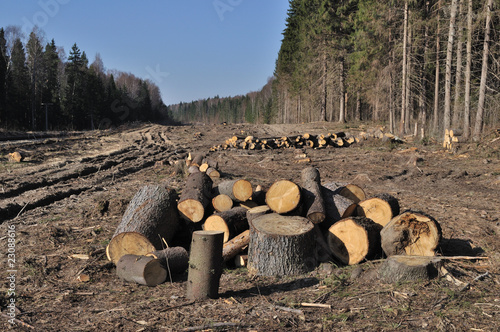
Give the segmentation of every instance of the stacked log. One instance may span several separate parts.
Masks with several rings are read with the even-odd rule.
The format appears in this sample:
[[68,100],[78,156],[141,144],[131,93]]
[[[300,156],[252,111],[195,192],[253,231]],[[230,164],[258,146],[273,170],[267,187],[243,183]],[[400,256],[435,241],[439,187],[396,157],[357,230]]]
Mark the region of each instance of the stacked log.
[[462,137],[463,131],[458,129],[445,129],[445,133],[443,141],[443,146],[446,150],[454,152],[459,148],[460,144],[466,142],[466,141],[467,140]]

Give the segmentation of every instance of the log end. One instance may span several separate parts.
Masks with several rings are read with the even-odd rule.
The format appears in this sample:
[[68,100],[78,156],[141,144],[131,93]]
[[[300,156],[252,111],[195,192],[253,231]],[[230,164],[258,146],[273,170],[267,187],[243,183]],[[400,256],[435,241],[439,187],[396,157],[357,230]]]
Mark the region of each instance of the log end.
[[194,199],[187,199],[180,202],[179,203],[177,207],[178,207],[179,212],[181,212],[182,216],[194,222],[199,222],[203,219],[205,212],[205,210],[202,203]]
[[115,264],[123,256],[128,254],[139,255],[145,255],[156,250],[152,243],[143,235],[139,233],[135,232],[125,232],[117,235],[112,238],[110,242],[106,248],[106,252],[107,258]]

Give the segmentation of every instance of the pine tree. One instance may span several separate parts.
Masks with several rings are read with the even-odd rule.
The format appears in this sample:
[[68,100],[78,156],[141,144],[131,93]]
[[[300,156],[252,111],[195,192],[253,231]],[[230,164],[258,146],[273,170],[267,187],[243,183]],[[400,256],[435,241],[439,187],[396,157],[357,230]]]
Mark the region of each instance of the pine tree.
[[11,52],[11,63],[7,78],[7,100],[6,125],[10,127],[29,128],[31,120],[30,113],[30,88],[30,78],[27,66],[26,65],[26,57],[24,48],[21,41],[18,37],[14,42]]
[[5,37],[5,32],[3,28],[0,28],[0,126],[3,126],[6,120],[6,89],[7,67],[8,63],[7,52],[7,43]]

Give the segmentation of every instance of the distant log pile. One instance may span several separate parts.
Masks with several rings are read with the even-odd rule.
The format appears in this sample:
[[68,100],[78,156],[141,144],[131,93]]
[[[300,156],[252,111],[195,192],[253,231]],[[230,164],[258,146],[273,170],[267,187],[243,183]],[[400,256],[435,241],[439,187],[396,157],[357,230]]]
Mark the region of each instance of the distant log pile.
[[322,134],[314,135],[316,134],[305,133],[300,135],[290,136],[259,138],[252,135],[235,135],[227,139],[221,144],[212,147],[210,151],[217,151],[231,149],[258,150],[274,149],[293,148],[297,149],[304,148],[312,148],[319,149],[331,147],[337,148],[346,147],[364,140],[375,138],[385,141],[390,141],[402,143],[404,141],[392,134],[384,132],[384,127],[382,127],[360,132],[355,135],[343,132]]
[[[152,286],[163,282],[169,274],[185,273],[188,268],[188,254],[194,232],[203,230],[202,240],[209,235],[217,235],[215,242],[218,247],[220,238],[222,251],[201,250],[197,255],[210,252],[210,261],[236,266],[248,264],[249,273],[257,275],[278,276],[306,273],[316,268],[321,261],[332,260],[340,264],[350,265],[376,258],[395,255],[420,256],[434,256],[442,236],[440,225],[434,218],[418,211],[405,211],[401,214],[398,199],[386,192],[368,197],[361,187],[350,183],[322,182],[319,170],[313,167],[305,167],[300,174],[296,175],[300,182],[278,179],[266,190],[243,179],[225,179],[214,182],[205,171],[218,166],[201,155],[193,155],[187,159],[186,165],[198,169],[189,173],[179,197],[173,190],[159,186],[146,186],[140,189],[131,201],[107,248],[108,258],[118,266],[117,275],[124,280]],[[390,270],[397,267],[416,263],[403,259],[384,265],[383,273],[390,279],[399,272]],[[210,285],[218,285],[218,280],[211,280]],[[205,261],[204,257],[196,257],[201,262]],[[196,289],[196,285],[191,285],[190,290]],[[197,277],[196,282],[205,283]]]
[[463,132],[462,130],[454,129],[445,129],[445,133],[443,143],[443,148],[450,151],[454,152],[459,148],[460,144],[466,142],[466,140],[463,135],[462,137]]

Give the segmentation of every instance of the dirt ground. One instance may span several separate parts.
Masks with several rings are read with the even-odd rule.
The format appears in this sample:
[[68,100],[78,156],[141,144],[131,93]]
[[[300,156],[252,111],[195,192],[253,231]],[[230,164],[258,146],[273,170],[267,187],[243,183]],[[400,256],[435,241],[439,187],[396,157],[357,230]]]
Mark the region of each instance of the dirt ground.
[[[479,143],[464,145],[455,153],[445,152],[439,142],[384,143],[376,138],[344,148],[305,149],[312,165],[318,168],[323,182],[332,181],[355,183],[363,187],[368,197],[380,193],[390,193],[398,199],[402,209],[420,210],[436,218],[442,227],[443,239],[438,256],[480,256],[488,259],[449,260],[444,264],[452,277],[442,276],[428,281],[388,284],[366,276],[380,264],[381,260],[364,262],[355,266],[341,266],[332,262],[323,263],[314,271],[301,276],[272,277],[250,276],[245,268],[226,267],[221,278],[218,299],[194,302],[185,298],[186,273],[156,287],[149,287],[123,282],[115,275],[115,266],[106,259],[105,249],[132,196],[144,185],[161,183],[181,192],[186,178],[176,175],[169,161],[183,158],[186,152],[206,151],[235,134],[264,138],[307,133],[318,134],[341,131],[358,132],[360,128],[348,128],[330,123],[313,123],[300,125],[269,125],[167,126],[139,124],[110,131],[76,133],[33,140],[0,141],[0,259],[2,263],[0,303],[2,309],[1,330],[37,331],[349,331],[435,330],[446,331],[500,331],[500,142],[495,135],[487,136]],[[268,187],[277,179],[287,179],[298,182],[304,165],[295,161],[293,149],[251,151],[232,149],[209,153],[210,157],[218,161],[223,179],[245,178],[253,184]],[[7,162],[7,154],[20,151],[26,157],[22,163]],[[302,302],[329,304],[331,308],[303,307]],[[8,246],[10,237],[15,237],[15,249],[10,251]],[[15,312],[15,326],[8,321],[11,309]],[[82,275],[90,276],[88,283],[77,279]],[[16,307],[8,306],[14,298]]]

